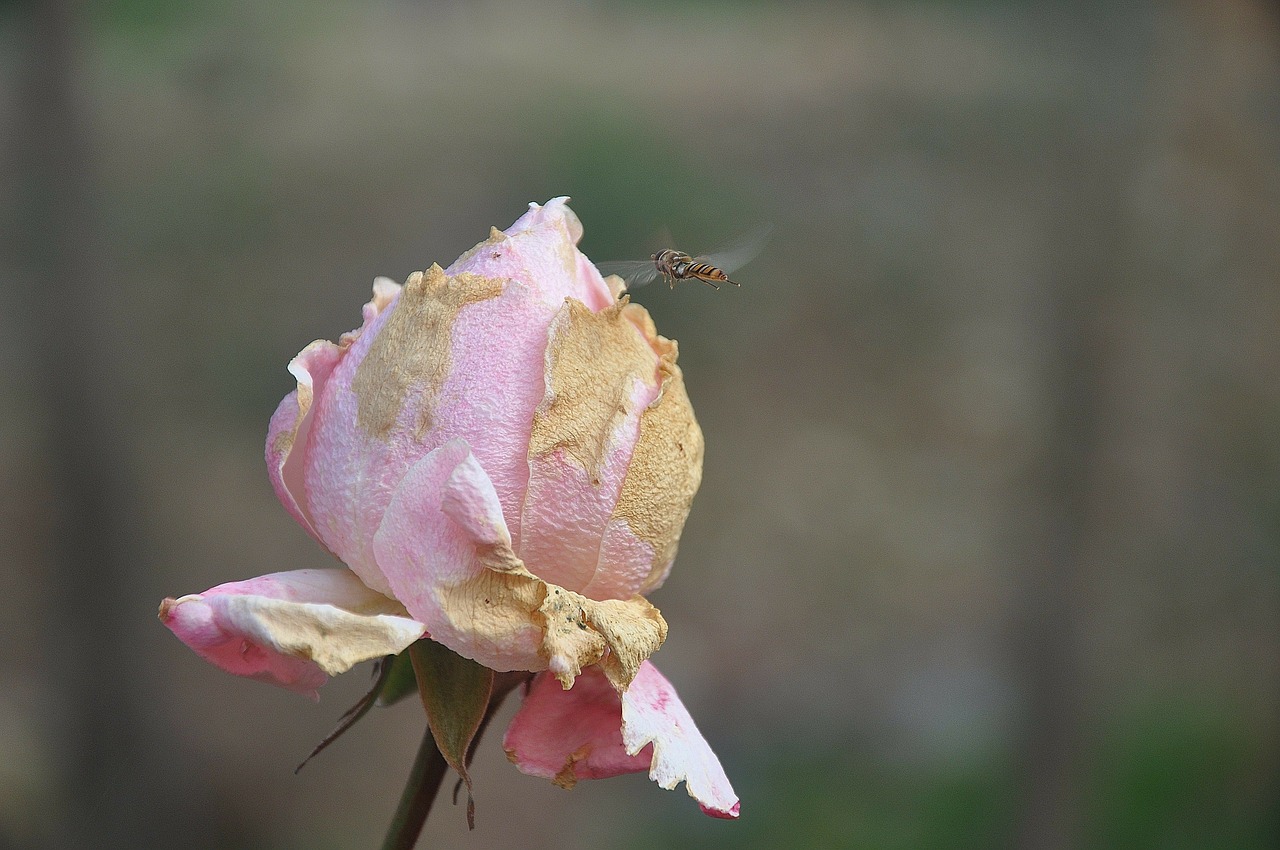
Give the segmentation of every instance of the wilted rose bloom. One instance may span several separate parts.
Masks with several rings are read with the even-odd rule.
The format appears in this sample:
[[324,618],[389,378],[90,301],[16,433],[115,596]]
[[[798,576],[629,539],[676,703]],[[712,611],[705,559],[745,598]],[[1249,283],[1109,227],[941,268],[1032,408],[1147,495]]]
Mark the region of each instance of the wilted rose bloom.
[[642,596],[665,581],[701,474],[703,443],[676,362],[676,344],[658,335],[644,307],[619,301],[617,278],[606,280],[576,247],[582,227],[561,197],[531,209],[504,233],[497,231],[447,268],[412,274],[403,287],[379,278],[358,331],[307,346],[288,366],[299,386],[279,406],[270,423],[265,457],[277,495],[299,523],[349,570],[299,570],[236,582],[161,603],[161,620],[205,659],[227,670],[313,695],[325,679],[362,661],[400,652],[424,635],[496,671],[537,671],[503,744],[519,769],[563,784],[646,769],[666,789],[682,781],[708,814],[736,818],[739,804],[722,768],[670,685],[647,660],[666,638],[666,622]]

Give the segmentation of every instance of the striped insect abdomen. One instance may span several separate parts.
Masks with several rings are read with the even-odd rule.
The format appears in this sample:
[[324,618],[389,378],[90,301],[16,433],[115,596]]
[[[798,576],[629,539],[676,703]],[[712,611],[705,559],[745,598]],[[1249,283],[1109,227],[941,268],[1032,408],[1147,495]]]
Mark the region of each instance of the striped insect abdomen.
[[709,263],[703,262],[694,262],[685,269],[685,275],[689,277],[694,277],[706,281],[731,282],[725,273],[717,267]]

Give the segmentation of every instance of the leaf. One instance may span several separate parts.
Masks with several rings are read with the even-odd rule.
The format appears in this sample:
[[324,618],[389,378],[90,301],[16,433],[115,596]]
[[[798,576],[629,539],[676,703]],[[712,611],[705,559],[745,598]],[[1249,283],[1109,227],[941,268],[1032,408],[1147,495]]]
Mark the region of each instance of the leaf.
[[436,641],[424,640],[411,645],[409,651],[430,728],[438,749],[450,766],[460,775],[468,790],[467,814],[469,827],[474,829],[474,802],[471,797],[472,783],[467,769],[468,751],[485,718],[493,691],[494,671],[459,655]]
[[408,651],[399,654],[390,659],[388,663],[389,670],[376,702],[379,707],[386,707],[394,704],[412,693],[416,693],[418,689],[413,667]]
[[379,699],[380,695],[385,689],[393,671],[395,661],[400,656],[387,656],[376,661],[374,685],[356,703],[343,714],[334,730],[329,733],[295,769],[295,775],[313,758],[335,741],[361,719]]

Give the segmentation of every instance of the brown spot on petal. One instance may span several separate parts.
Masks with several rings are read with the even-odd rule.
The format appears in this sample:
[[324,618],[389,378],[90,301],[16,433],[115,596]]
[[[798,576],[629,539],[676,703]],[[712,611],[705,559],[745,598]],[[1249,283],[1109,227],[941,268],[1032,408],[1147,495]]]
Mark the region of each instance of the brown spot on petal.
[[572,789],[578,781],[576,773],[576,764],[586,759],[592,750],[590,744],[586,744],[568,756],[564,765],[561,769],[552,779],[553,784],[566,790]]
[[170,617],[173,609],[178,604],[178,600],[167,596],[160,604],[157,617],[162,621],[167,621]]
[[504,233],[495,227],[491,227],[490,234],[488,239],[479,243],[458,257],[454,262],[453,268],[469,260],[479,253],[487,249],[491,250],[495,247],[506,241],[509,237]]
[[667,635],[667,624],[658,610],[642,597],[636,596],[628,600],[593,600],[554,585],[547,585],[551,590],[539,610],[544,620],[544,651],[549,660],[558,661],[560,668],[553,666],[552,671],[565,689],[569,689],[584,666],[597,662],[616,689],[621,693],[629,685],[642,663],[661,647]]
[[655,381],[655,351],[625,312],[626,299],[598,313],[571,297],[552,322],[547,357],[547,393],[535,413],[529,449],[530,457],[543,457],[560,448],[595,478],[610,436],[632,410],[632,387],[637,378],[651,384]]
[[667,636],[668,626],[660,611],[641,596],[636,596],[628,600],[615,600],[591,601],[588,612],[588,623],[603,636],[610,650],[598,663],[619,694],[624,691],[635,677],[642,663],[661,647]]
[[286,455],[291,452],[296,436],[297,429],[283,430],[277,434],[271,448],[273,452],[279,455]]
[[535,624],[534,615],[544,598],[545,588],[542,583],[521,567],[517,571],[505,572],[486,570],[454,585],[443,587],[440,600],[442,611],[454,628],[460,631],[484,636],[487,641],[500,645],[515,642]]
[[681,371],[676,364],[677,348],[675,343],[657,335],[647,313],[641,309],[638,313],[628,310],[632,317],[652,339],[661,356],[662,389],[641,416],[639,437],[612,517],[625,520],[634,534],[653,548],[655,555],[648,583],[655,581],[674,559],[681,531],[700,483],[704,448],[703,437],[684,386]]
[[375,437],[385,439],[395,424],[412,388],[422,387],[424,391],[417,426],[419,435],[430,427],[431,406],[449,372],[452,323],[465,305],[499,296],[505,281],[468,274],[447,277],[437,264],[424,272],[417,272],[409,277],[395,307],[371,345],[353,378],[352,389],[357,398],[357,420],[361,428]]
[[627,600],[594,600],[544,581],[531,574],[506,545],[477,546],[477,555],[487,569],[460,582],[441,588],[441,609],[456,630],[478,635],[497,645],[515,641],[531,627],[541,632],[540,656],[546,659],[564,688],[569,689],[584,667],[598,663],[619,693],[625,690],[638,671],[640,664],[660,648],[667,634],[667,625],[659,611],[640,595]]

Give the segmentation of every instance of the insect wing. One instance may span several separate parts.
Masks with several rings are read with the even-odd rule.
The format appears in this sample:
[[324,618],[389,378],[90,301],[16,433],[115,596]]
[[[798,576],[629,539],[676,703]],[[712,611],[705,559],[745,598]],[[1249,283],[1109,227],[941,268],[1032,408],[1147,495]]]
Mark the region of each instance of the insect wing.
[[650,260],[637,260],[635,261],[619,261],[598,263],[597,268],[603,276],[616,275],[622,278],[628,291],[651,283],[658,278],[659,274],[654,262]]
[[772,225],[765,225],[741,237],[720,250],[704,255],[700,255],[698,259],[718,268],[727,274],[731,274],[744,266],[756,257],[764,248],[772,231]]

